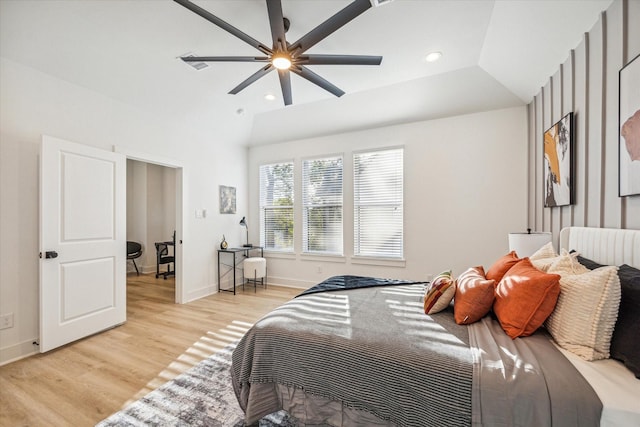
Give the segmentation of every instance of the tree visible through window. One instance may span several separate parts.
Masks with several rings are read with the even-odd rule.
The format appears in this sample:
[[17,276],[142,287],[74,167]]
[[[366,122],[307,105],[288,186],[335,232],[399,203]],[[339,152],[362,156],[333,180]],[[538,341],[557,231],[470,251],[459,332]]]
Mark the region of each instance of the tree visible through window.
[[342,255],[343,251],[343,226],[342,217],[343,193],[342,189],[343,175],[343,164],[342,157],[331,157],[322,159],[304,160],[303,168],[303,251],[311,253],[337,254]]
[[359,153],[354,154],[354,255],[393,258],[403,258],[403,148]]
[[293,162],[260,166],[260,244],[266,249],[282,251],[293,251],[293,237],[294,233],[293,210],[294,193],[293,170]]

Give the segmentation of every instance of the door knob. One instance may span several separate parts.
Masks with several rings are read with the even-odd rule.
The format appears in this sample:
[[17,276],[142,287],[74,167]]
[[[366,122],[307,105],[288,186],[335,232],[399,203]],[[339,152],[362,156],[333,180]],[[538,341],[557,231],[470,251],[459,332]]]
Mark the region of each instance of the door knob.
[[[56,258],[58,257],[58,253],[55,251],[46,251],[45,254],[45,259]],[[40,253],[40,258],[42,258],[42,253]]]

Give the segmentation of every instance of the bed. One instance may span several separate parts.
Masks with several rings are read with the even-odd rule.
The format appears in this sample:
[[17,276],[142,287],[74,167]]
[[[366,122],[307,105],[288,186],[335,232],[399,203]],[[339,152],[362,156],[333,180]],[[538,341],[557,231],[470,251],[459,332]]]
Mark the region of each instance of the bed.
[[[494,316],[488,315],[469,325],[456,323],[452,304],[439,313],[425,315],[423,301],[425,283],[341,276],[322,283],[273,311],[254,325],[241,340],[233,353],[231,374],[235,392],[249,425],[270,413],[284,409],[303,425],[355,426],[492,426],[496,425],[549,426],[615,426],[640,425],[640,409],[636,399],[640,394],[640,381],[620,362],[610,359],[588,362],[557,345],[545,329],[541,328],[529,336],[510,339]],[[571,227],[561,231],[560,246],[602,264],[640,266],[640,231]]]

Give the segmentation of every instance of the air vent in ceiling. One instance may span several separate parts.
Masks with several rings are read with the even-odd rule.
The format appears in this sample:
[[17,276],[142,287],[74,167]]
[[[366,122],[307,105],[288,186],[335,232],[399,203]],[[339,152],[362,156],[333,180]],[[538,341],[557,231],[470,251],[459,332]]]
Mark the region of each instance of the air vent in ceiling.
[[390,3],[394,0],[370,0],[373,7],[377,7],[382,6],[386,4]]
[[[207,63],[203,62],[190,62],[182,61],[198,71],[208,67],[209,66]],[[186,57],[193,57],[197,56],[197,55],[191,52],[185,54],[178,57],[178,59],[180,59]]]

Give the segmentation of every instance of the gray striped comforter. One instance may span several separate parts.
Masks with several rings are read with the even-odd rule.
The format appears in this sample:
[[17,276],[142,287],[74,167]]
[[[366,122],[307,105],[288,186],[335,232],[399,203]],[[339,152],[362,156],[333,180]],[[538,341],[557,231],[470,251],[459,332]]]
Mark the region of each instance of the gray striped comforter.
[[[497,368],[496,361],[481,357],[503,357],[499,350],[486,353],[477,349],[484,345],[496,350],[491,328],[480,326],[479,334],[470,333],[470,327],[454,323],[451,309],[428,317],[422,310],[423,284],[412,284],[318,293],[299,297],[281,306],[256,323],[244,336],[233,353],[231,375],[238,400],[246,415],[246,424],[252,424],[263,416],[280,409],[300,413],[283,393],[291,395],[302,392],[306,396],[340,403],[341,407],[353,413],[372,415],[390,425],[407,426],[530,425],[532,411],[536,413],[535,420],[548,419],[549,423],[536,425],[552,425],[549,404],[537,405],[537,399],[547,402],[552,400],[546,389],[537,392],[545,395],[533,397],[527,385],[513,387],[513,378],[505,378],[505,371]],[[582,417],[579,425],[598,425],[599,409],[590,417]],[[525,395],[530,404],[520,404],[514,414],[503,406],[521,400]],[[330,422],[325,419],[322,424],[358,426],[358,422]],[[554,420],[554,426],[573,425],[569,417],[564,421]],[[530,375],[521,375],[523,383],[530,382]],[[586,407],[593,407],[595,401],[587,399]],[[545,358],[554,355],[552,351],[543,353]],[[520,369],[529,374],[532,370]]]

